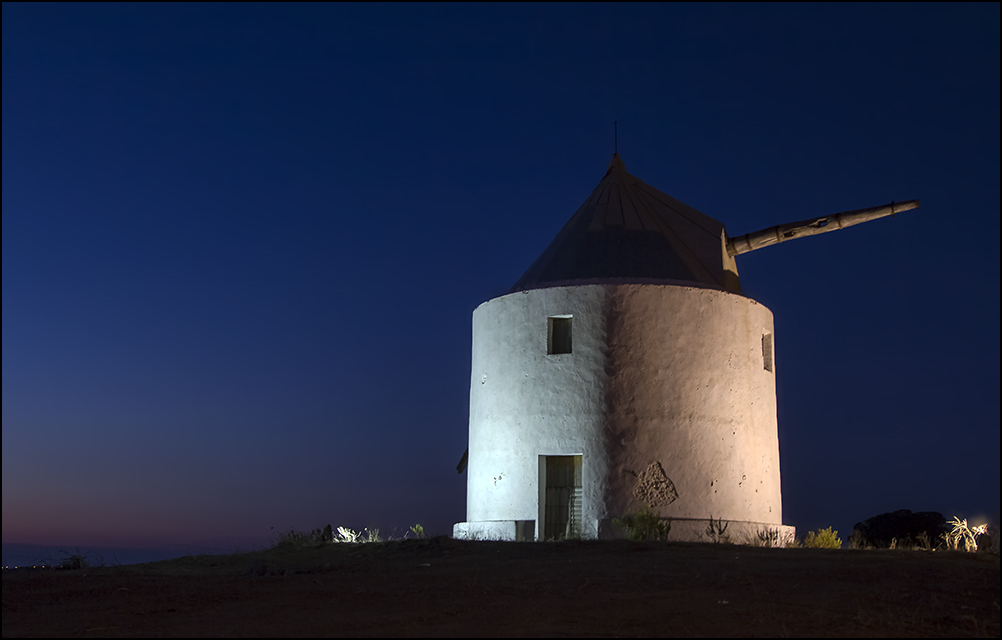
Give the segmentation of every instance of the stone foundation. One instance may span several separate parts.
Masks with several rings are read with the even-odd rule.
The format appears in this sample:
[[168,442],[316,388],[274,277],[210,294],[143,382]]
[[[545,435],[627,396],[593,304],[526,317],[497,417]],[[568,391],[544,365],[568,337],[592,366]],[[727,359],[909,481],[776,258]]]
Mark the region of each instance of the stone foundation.
[[[681,518],[670,520],[672,526],[667,541],[718,543],[760,546],[784,547],[794,540],[796,531],[794,526],[755,522]],[[499,520],[495,521],[463,522],[454,525],[453,538],[468,540],[530,541],[537,540],[536,523],[532,520]],[[629,537],[629,532],[611,520],[601,520],[598,524],[598,539],[625,539]]]

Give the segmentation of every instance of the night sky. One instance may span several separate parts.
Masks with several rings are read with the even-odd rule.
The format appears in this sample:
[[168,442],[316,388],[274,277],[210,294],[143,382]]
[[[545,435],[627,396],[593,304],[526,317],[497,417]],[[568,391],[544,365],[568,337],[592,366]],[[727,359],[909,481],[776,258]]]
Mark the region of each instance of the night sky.
[[784,521],[802,532],[832,525],[846,538],[855,521],[900,508],[998,522],[1000,498],[1000,194],[999,5],[285,5],[48,5],[4,3],[2,19],[2,368],[2,541],[40,544],[149,545],[338,525],[401,533],[416,522],[439,534],[465,518],[466,475],[455,471],[467,443],[472,310],[508,290],[598,184],[613,154],[613,122],[627,172],[724,223],[733,236],[789,221],[918,198],[922,209],[737,257],[744,292],[774,312]]

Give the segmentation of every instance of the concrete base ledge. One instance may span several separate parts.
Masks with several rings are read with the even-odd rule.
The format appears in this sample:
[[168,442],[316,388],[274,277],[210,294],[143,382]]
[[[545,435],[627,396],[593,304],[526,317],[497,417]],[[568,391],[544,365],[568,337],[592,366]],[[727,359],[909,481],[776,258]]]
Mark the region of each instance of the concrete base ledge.
[[535,520],[522,521],[508,520],[497,521],[462,522],[454,524],[453,538],[467,540],[531,541],[535,540]]
[[[785,547],[795,539],[796,527],[772,523],[702,519],[669,519],[672,526],[667,540],[685,542],[709,542],[778,547]],[[453,535],[454,539],[475,540],[530,541],[536,540],[535,521],[500,520],[496,521],[462,522],[454,525]],[[629,532],[611,520],[605,519],[598,522],[598,539],[624,539],[629,537]]]
[[[668,537],[668,541],[691,542],[709,542],[780,547],[784,547],[793,542],[796,532],[795,527],[781,524],[743,521],[708,519],[669,518],[671,529]],[[599,539],[620,539],[629,537],[629,532],[611,520],[601,520],[599,524]]]

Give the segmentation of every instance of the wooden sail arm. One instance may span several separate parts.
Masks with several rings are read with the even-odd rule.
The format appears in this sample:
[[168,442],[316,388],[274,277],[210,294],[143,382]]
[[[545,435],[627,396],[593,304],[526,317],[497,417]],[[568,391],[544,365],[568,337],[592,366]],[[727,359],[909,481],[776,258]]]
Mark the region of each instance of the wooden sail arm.
[[779,225],[737,237],[727,239],[726,248],[729,256],[735,256],[792,239],[825,233],[901,212],[919,208],[920,204],[918,199],[899,203],[895,202],[881,206],[833,214],[803,221]]

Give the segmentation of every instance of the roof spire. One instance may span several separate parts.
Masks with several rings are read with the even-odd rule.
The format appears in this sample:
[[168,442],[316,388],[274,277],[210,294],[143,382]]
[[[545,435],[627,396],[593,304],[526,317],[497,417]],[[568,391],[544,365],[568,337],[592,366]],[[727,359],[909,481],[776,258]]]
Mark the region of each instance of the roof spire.
[[621,172],[625,172],[625,166],[618,154],[618,121],[614,120],[614,153],[612,161],[610,163],[607,173],[615,170]]

